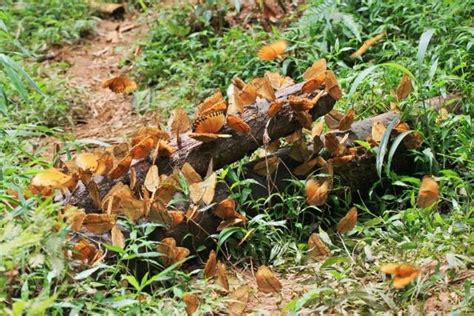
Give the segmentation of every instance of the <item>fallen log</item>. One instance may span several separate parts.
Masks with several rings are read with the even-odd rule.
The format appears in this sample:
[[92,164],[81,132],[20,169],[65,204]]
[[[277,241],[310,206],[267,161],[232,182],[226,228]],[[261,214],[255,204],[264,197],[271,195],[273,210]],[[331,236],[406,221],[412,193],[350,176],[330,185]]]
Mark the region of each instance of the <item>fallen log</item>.
[[[181,135],[180,147],[175,136],[169,141],[173,147],[179,148],[171,157],[159,159],[157,163],[161,174],[168,174],[188,162],[200,175],[205,175],[211,160],[215,170],[239,160],[259,148],[264,142],[265,132],[271,140],[278,139],[286,136],[302,128],[293,112],[287,104],[271,119],[266,115],[270,104],[267,100],[263,99],[247,107],[241,117],[252,128],[249,134],[237,134],[226,125],[220,133],[231,134],[232,138],[218,139],[209,143],[203,143],[189,137],[185,134]],[[79,185],[67,202],[90,212],[96,211],[96,207],[89,195],[87,188],[83,185]],[[334,107],[335,101],[328,95],[321,97],[310,113],[314,120],[328,113]],[[289,95],[301,95],[302,84],[297,84],[281,90],[276,93],[276,100],[286,101]],[[150,160],[144,160],[132,166],[136,171],[138,179],[144,179],[150,164]],[[103,178],[98,184],[101,199],[117,181]],[[127,175],[117,180],[127,184],[130,180]],[[316,90],[307,97],[313,97],[317,94]]]
[[[249,125],[251,129],[250,133],[244,134],[237,134],[231,130],[228,126],[225,126],[221,132],[223,134],[232,134],[232,138],[219,139],[209,143],[203,143],[187,136],[186,134],[182,136],[180,149],[168,159],[161,159],[158,163],[159,170],[165,173],[171,172],[173,168],[180,167],[186,162],[192,165],[195,170],[201,175],[205,175],[211,159],[213,160],[214,169],[217,170],[224,166],[237,161],[249,154],[253,152],[258,148],[263,145],[264,139],[264,134],[266,129],[270,140],[274,140],[289,135],[302,127],[290,107],[286,105],[279,111],[275,117],[269,118],[267,113],[270,103],[264,99],[246,107],[241,119]],[[314,120],[326,114],[331,111],[336,101],[327,95],[319,99],[317,103],[310,112]],[[289,95],[301,95],[300,91],[303,84],[297,84],[281,90],[276,93],[276,99],[279,101],[286,101]],[[176,137],[171,140],[171,146],[178,147]],[[309,98],[314,97],[317,91],[309,95]]]
[[[267,158],[261,158],[250,162],[242,166],[243,178],[255,180],[250,186],[252,200],[266,198],[273,193],[285,190],[289,179],[304,179],[305,176],[296,176],[293,171],[301,162],[294,160],[290,154],[290,149],[286,147],[273,154],[279,158],[280,162],[279,166],[271,176],[273,186],[267,187],[267,176],[262,176],[254,171],[254,166]],[[156,231],[153,239],[160,240],[166,237],[172,237],[179,243],[189,249],[194,250],[201,246],[213,247],[213,241],[209,237],[217,232],[220,219],[214,215],[211,209],[202,213],[199,219],[195,221],[184,222],[180,225],[167,231],[161,230]],[[346,163],[334,165],[334,175],[338,182],[345,187],[355,196],[360,195],[365,196],[377,180],[378,176],[375,165],[375,155],[367,154],[357,157]],[[388,112],[353,123],[348,136],[354,140],[365,140],[371,133],[371,129],[374,122],[383,122],[386,126],[393,120],[399,120],[399,115],[395,112]],[[392,168],[398,172],[408,172],[412,166],[412,162],[407,158],[407,150],[401,146],[393,160]],[[216,189],[215,202],[217,203],[230,196],[229,187],[232,183],[220,183]],[[255,210],[245,209],[247,214],[256,215]],[[311,171],[316,171],[316,167]]]

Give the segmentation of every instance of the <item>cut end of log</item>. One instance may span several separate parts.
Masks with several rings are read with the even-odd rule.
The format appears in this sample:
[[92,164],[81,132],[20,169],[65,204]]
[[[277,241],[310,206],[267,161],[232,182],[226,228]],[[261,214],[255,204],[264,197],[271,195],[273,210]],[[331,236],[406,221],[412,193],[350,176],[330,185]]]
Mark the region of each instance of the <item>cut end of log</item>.
[[126,12],[126,5],[124,4],[107,3],[91,2],[90,7],[96,12],[100,15],[107,17],[119,18],[122,19]]

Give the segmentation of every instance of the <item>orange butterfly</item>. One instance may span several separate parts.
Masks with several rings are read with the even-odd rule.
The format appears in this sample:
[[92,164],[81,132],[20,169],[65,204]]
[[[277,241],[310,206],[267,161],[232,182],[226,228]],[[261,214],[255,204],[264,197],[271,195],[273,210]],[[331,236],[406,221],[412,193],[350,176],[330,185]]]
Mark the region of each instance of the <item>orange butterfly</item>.
[[226,120],[225,116],[223,111],[216,111],[199,117],[194,121],[193,126],[193,132],[198,133],[218,133],[224,125]]
[[393,287],[397,289],[403,288],[417,278],[420,273],[420,269],[414,266],[407,264],[386,264],[380,268],[382,272],[386,274],[390,274],[394,276],[393,283]]
[[280,40],[268,45],[264,46],[259,50],[257,55],[259,59],[267,61],[270,61],[275,59],[281,57],[284,52],[286,51],[288,45],[286,40]]
[[135,81],[128,79],[126,76],[122,75],[104,81],[102,84],[102,88],[108,88],[112,91],[116,93],[130,93],[136,90],[137,90],[137,85]]

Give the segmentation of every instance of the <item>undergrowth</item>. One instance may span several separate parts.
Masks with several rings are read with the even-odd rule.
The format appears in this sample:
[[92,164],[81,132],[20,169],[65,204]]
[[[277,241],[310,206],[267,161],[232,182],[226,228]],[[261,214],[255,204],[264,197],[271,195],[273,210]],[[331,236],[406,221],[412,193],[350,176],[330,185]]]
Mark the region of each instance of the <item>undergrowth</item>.
[[[137,75],[150,87],[135,94],[137,111],[144,112],[157,108],[165,112],[179,106],[192,110],[198,102],[218,88],[224,92],[234,75],[246,80],[261,75],[267,70],[277,71],[297,79],[314,60],[324,57],[337,75],[346,94],[337,106],[341,110],[355,106],[358,119],[387,111],[394,99],[391,95],[403,74],[411,75],[414,86],[412,94],[400,104],[401,114],[425,138],[422,148],[411,152],[416,162],[416,173],[408,177],[389,169],[385,163],[381,178],[363,200],[357,196],[330,197],[331,212],[307,205],[303,193],[304,181],[292,180],[285,191],[265,199],[253,200],[250,180],[242,179],[239,165],[225,168],[220,176],[232,180],[232,195],[247,211],[248,225],[225,229],[213,238],[222,256],[234,262],[243,258],[253,258],[239,263],[243,270],[262,263],[271,264],[288,277],[304,274],[311,288],[282,306],[284,313],[312,312],[331,313],[380,313],[385,311],[423,313],[430,299],[448,293],[453,303],[447,311],[469,314],[474,304],[472,281],[463,274],[472,270],[474,253],[473,160],[472,86],[473,48],[472,9],[457,1],[399,2],[362,1],[346,2],[308,0],[301,19],[285,29],[266,32],[258,25],[217,29],[209,23],[209,18],[196,20],[196,13],[190,5],[161,11],[137,61]],[[193,266],[185,272],[172,268],[161,270],[155,259],[160,256],[149,236],[156,229],[152,223],[135,225],[123,219],[119,223],[130,230],[125,249],[105,245],[115,260],[84,270],[65,260],[67,227],[58,216],[61,207],[50,199],[45,201],[25,196],[23,189],[39,168],[51,166],[51,159],[39,158],[51,147],[38,147],[35,139],[60,134],[60,130],[51,128],[66,111],[64,90],[34,79],[39,71],[34,64],[22,66],[30,48],[35,55],[49,45],[76,40],[91,28],[94,20],[83,2],[27,1],[22,11],[11,2],[1,5],[0,44],[7,48],[0,67],[0,150],[0,305],[2,312],[16,315],[50,313],[54,314],[107,313],[118,311],[125,314],[182,314],[184,310],[183,295],[190,292],[201,298],[200,312],[215,312],[225,304],[216,287],[196,277],[202,272]],[[392,290],[379,271],[380,264],[412,261],[432,272],[402,291]],[[441,186],[441,201],[438,209],[419,209],[415,202],[421,177],[426,174],[435,174]],[[290,44],[286,59],[272,62],[260,62],[254,54],[261,45],[279,38],[286,38]],[[427,98],[458,92],[463,96],[455,111],[450,109],[447,120],[439,121],[439,112],[427,106]],[[323,262],[308,261],[306,241],[311,232],[318,232],[334,254]],[[358,206],[360,217],[356,228],[344,237],[334,231],[335,224],[353,203]],[[347,57],[365,40],[384,30],[388,36],[355,62]],[[130,264],[138,258],[160,272],[137,275]],[[69,140],[61,153],[68,155],[79,146]],[[39,8],[46,14],[37,18]]]

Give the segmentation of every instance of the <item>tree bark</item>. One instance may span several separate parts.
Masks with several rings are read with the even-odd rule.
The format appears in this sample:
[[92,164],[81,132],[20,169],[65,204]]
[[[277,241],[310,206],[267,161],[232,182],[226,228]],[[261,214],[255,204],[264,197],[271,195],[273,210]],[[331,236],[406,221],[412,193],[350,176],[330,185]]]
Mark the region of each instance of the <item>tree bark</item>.
[[[199,174],[205,175],[211,159],[213,160],[214,169],[217,170],[226,165],[239,160],[263,145],[263,136],[267,127],[269,139],[274,140],[286,136],[294,132],[301,127],[289,105],[285,104],[281,110],[272,118],[268,117],[267,113],[270,103],[264,99],[254,104],[246,107],[242,115],[242,119],[251,127],[251,132],[247,134],[238,134],[233,131],[227,126],[222,129],[220,133],[225,134],[231,134],[232,138],[223,138],[207,143],[203,143],[189,137],[185,134],[181,136],[181,146],[178,151],[168,159],[161,159],[158,163],[159,171],[167,173],[171,172],[173,168],[180,167],[186,162],[190,163]],[[331,111],[336,101],[327,95],[320,99],[310,112],[314,120],[326,114]],[[280,101],[286,101],[289,95],[300,95],[302,84],[296,84],[280,91],[276,93],[276,99]],[[176,138],[171,139],[171,145],[178,148]],[[313,97],[317,93],[312,93],[309,97]]]

